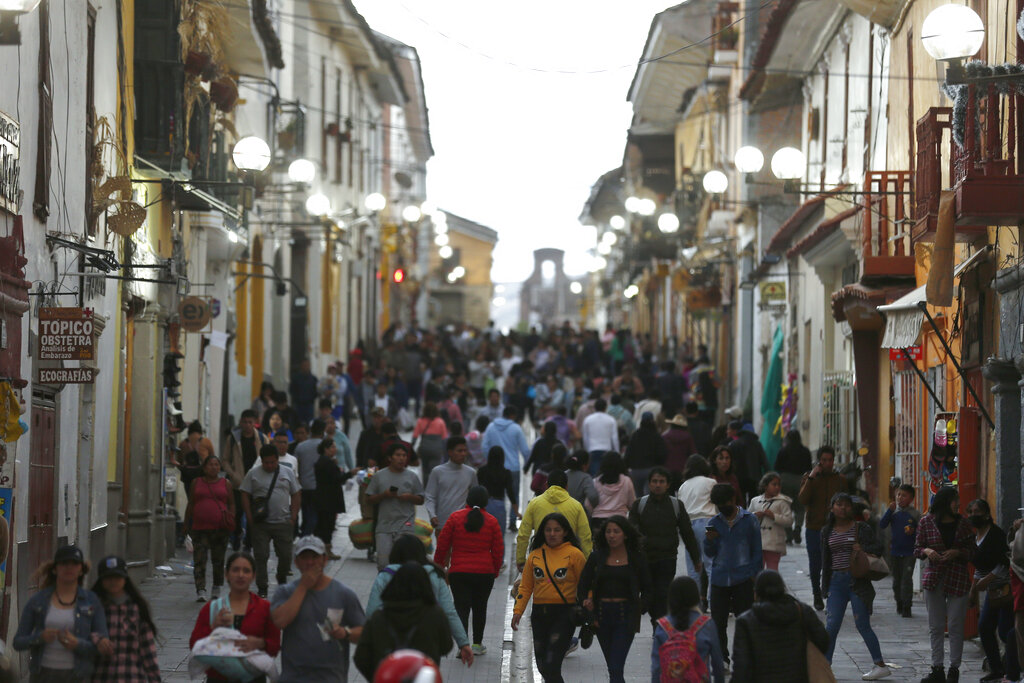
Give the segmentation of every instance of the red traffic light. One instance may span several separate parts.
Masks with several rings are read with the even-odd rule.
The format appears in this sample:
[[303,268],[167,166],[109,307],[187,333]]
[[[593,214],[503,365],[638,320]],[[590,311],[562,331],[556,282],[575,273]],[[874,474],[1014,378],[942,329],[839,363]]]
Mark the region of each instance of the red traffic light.
[[399,284],[405,280],[406,274],[403,268],[398,268],[394,270],[392,277],[394,283]]

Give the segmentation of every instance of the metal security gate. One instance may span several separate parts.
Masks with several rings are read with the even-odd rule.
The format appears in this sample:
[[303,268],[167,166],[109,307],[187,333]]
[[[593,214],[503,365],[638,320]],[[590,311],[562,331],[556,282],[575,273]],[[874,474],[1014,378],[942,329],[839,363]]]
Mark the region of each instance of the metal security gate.
[[833,371],[824,373],[822,383],[823,409],[823,425],[821,445],[830,445],[836,449],[838,464],[850,462],[856,450],[856,439],[857,417],[855,377],[853,371]]
[[895,470],[904,482],[917,486],[922,463],[921,455],[923,427],[922,422],[922,394],[924,390],[915,371],[911,370],[903,370],[893,374],[893,393],[895,404]]

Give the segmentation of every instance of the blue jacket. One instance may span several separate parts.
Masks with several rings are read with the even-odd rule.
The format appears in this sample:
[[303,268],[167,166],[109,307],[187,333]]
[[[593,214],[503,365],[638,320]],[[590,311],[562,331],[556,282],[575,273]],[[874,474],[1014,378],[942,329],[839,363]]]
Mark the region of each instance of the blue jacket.
[[493,421],[487,428],[483,436],[482,451],[485,455],[493,446],[500,446],[505,454],[505,467],[512,472],[519,472],[522,468],[522,458],[528,458],[531,453],[522,429],[514,421],[507,418],[501,417]]
[[704,552],[712,561],[710,583],[717,586],[733,586],[753,578],[762,569],[763,565],[760,524],[756,516],[745,509],[739,508],[737,518],[731,528],[721,513],[711,519],[707,528],[714,528],[718,533],[718,538],[704,538]]
[[883,529],[892,524],[890,548],[892,557],[913,557],[918,522],[921,515],[912,505],[905,508],[887,509],[879,522],[879,527]]
[[[695,637],[697,652],[705,662],[714,683],[725,683],[723,655],[713,618],[697,631]],[[668,639],[668,633],[658,624],[654,629],[651,657],[651,665],[652,683],[657,683],[661,681],[660,672],[660,648]],[[675,628],[682,629],[688,628],[702,613],[695,610],[688,613],[685,626],[679,623],[677,619],[668,614],[667,617]]]
[[[93,671],[97,650],[93,640],[94,633],[100,637],[108,637],[105,612],[98,598],[93,592],[79,587],[75,607],[75,619],[73,633],[78,642],[74,650],[74,674],[81,679],[88,679]],[[27,602],[23,610],[13,642],[13,647],[18,651],[30,650],[30,673],[37,674],[41,669],[42,652],[45,644],[42,635],[54,588],[50,587],[41,590],[33,595]]]

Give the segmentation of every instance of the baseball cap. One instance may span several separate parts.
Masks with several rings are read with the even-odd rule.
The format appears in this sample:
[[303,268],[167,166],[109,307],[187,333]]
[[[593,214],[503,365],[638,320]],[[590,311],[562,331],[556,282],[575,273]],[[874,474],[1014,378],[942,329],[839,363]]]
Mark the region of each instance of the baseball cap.
[[726,416],[733,419],[741,419],[743,415],[743,410],[738,406],[730,406],[729,408],[725,409],[724,414]]
[[117,556],[107,556],[100,561],[98,568],[98,577],[101,579],[110,576],[114,576],[127,577],[128,575],[125,560]]
[[326,549],[322,540],[315,536],[309,535],[301,537],[295,541],[293,553],[296,557],[305,551],[313,551],[320,555],[326,555]]
[[54,564],[59,564],[65,562],[76,562],[82,564],[84,563],[84,557],[82,551],[77,546],[71,545],[66,545],[61,547],[56,551],[54,559]]

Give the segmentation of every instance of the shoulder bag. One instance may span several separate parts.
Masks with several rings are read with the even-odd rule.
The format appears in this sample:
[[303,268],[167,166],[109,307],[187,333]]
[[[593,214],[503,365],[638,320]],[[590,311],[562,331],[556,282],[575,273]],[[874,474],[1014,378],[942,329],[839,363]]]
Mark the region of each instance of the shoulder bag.
[[589,623],[590,619],[588,613],[581,605],[574,603],[570,603],[566,598],[555,581],[547,563],[545,550],[542,547],[542,558],[544,563],[545,571],[552,585],[564,603],[571,607],[571,621],[574,626],[580,626]]
[[[890,570],[884,558],[879,556],[873,555],[868,553],[862,549],[852,551],[851,556],[850,573],[856,579],[867,578],[872,581],[877,581],[889,576]],[[855,530],[855,542],[859,542],[859,524],[864,524],[859,522]]]
[[265,497],[261,497],[253,498],[250,508],[253,518],[253,523],[265,522],[269,516],[269,503],[277,481],[280,470],[280,464],[275,471]]
[[797,601],[801,632],[805,641],[806,653],[806,662],[808,678],[808,683],[837,683],[834,673],[826,657],[809,638],[804,624],[802,606]]

